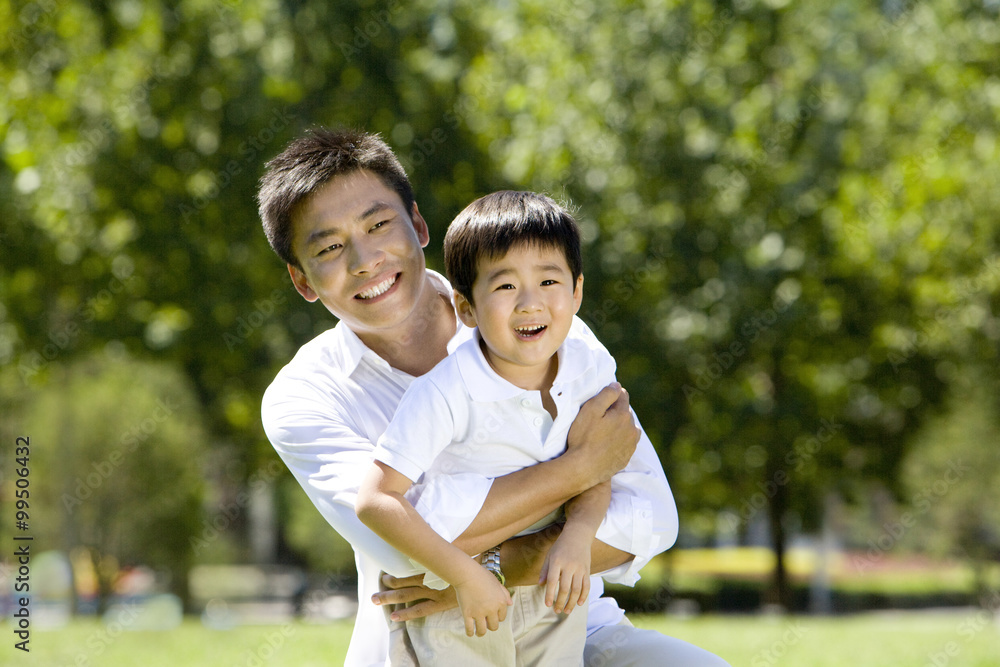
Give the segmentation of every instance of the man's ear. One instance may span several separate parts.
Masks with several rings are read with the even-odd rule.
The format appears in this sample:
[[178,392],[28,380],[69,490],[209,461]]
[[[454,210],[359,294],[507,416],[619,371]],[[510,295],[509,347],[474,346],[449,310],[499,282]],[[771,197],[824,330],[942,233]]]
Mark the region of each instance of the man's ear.
[[578,313],[582,303],[583,293],[583,286],[584,278],[582,274],[580,274],[575,284],[573,296],[574,310],[574,314]]
[[417,234],[417,237],[421,247],[426,247],[429,242],[429,229],[427,223],[420,213],[416,201],[414,201],[411,213],[411,217],[414,228]]
[[308,280],[304,272],[300,269],[288,263],[287,268],[292,280],[293,284],[302,297],[309,302],[315,302],[319,297],[308,284]]
[[456,311],[460,320],[467,326],[471,328],[477,326],[475,314],[473,306],[471,302],[457,290],[454,291],[454,299],[456,306]]

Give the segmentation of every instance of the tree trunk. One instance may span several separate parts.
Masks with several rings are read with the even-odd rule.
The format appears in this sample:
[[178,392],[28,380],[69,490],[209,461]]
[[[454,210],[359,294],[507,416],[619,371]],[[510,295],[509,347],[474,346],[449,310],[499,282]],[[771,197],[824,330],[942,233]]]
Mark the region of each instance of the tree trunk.
[[[786,513],[787,503],[787,494],[785,485],[776,485],[775,491],[768,504],[772,547],[775,553],[775,566],[772,577],[771,587],[765,597],[765,603],[777,605],[788,611],[791,607],[791,593],[788,583],[785,559],[785,549],[786,537],[782,519]],[[773,475],[768,477],[773,480]]]

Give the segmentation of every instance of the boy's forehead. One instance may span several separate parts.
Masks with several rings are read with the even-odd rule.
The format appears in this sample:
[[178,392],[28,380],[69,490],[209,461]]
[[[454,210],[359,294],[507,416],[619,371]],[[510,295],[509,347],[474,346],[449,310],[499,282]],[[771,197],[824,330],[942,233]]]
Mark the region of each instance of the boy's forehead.
[[516,267],[521,268],[556,268],[569,271],[569,266],[564,250],[555,242],[549,242],[542,239],[533,239],[514,244],[505,251],[492,254],[481,254],[477,261],[478,277],[486,277],[484,273],[494,273],[502,270]]

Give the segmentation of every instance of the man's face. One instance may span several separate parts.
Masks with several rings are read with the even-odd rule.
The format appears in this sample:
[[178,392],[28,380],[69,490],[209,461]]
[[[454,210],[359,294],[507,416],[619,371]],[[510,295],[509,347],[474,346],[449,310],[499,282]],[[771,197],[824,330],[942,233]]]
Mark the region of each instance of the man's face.
[[398,194],[372,172],[361,170],[335,177],[302,204],[293,217],[292,251],[299,260],[302,269],[289,265],[289,272],[298,291],[309,301],[320,300],[328,310],[359,334],[383,332],[402,322],[417,303],[425,280],[425,261],[422,248],[429,242],[427,225],[415,206],[412,212],[406,210]]
[[478,327],[487,348],[486,356],[500,375],[515,383],[517,377],[532,377],[545,372],[557,350],[566,337],[582,300],[582,275],[574,281],[562,250],[554,246],[532,244],[515,247],[498,260],[479,260],[476,279],[472,289],[473,304],[456,294],[457,311],[465,324]]

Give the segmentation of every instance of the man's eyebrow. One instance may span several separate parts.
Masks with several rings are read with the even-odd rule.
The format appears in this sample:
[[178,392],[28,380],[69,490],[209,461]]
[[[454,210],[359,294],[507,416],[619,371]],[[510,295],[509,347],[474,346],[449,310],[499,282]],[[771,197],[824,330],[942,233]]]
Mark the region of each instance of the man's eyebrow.
[[[306,241],[307,247],[312,245],[327,237],[335,235],[341,231],[338,227],[328,227],[328,228],[317,230],[310,234]],[[392,209],[391,205],[382,201],[376,201],[370,205],[367,209],[357,216],[355,220],[362,221],[387,209]]]
[[376,201],[367,209],[359,215],[357,216],[356,220],[363,220],[376,214],[381,212],[386,209],[392,209],[391,205],[382,201]]

